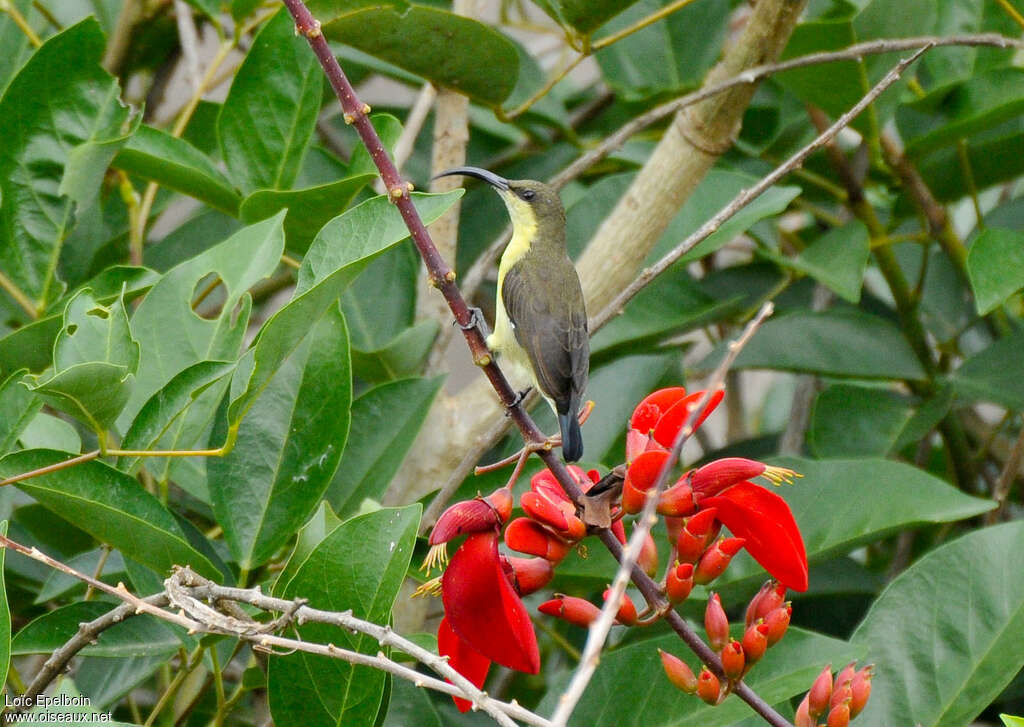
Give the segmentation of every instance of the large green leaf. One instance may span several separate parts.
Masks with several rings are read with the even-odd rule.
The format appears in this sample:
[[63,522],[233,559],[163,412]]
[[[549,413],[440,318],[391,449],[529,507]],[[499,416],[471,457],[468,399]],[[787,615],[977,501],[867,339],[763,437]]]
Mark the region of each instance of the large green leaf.
[[555,0],[559,14],[563,20],[582,33],[587,34],[597,29],[607,21],[637,2],[637,0]]
[[857,219],[843,226],[833,229],[812,243],[793,260],[783,258],[784,263],[808,274],[832,290],[843,299],[853,303],[859,302],[864,275],[870,253],[867,227]]
[[380,500],[422,425],[442,382],[441,377],[431,379],[419,378],[398,380],[375,387],[359,396],[352,404],[352,430],[342,458],[326,496],[334,510],[343,516],[356,510],[364,498]]
[[240,197],[232,184],[208,157],[185,140],[171,136],[166,132],[143,124],[119,152],[112,162],[114,166],[132,174],[195,198],[214,208],[236,216],[239,211]]
[[[925,471],[901,462],[873,458],[816,460],[786,457],[771,462],[793,469],[804,476],[793,484],[774,489],[789,504],[801,532],[809,559],[818,560],[833,554],[847,552],[859,545],[916,525],[957,521],[978,515],[996,507],[993,501],[969,496]],[[737,557],[721,580],[722,584],[745,579],[748,584],[765,578],[763,571],[746,554]],[[884,503],[885,507],[867,507],[864,503]]]
[[54,345],[53,371],[34,378],[32,390],[43,396],[51,405],[85,421],[100,437],[105,437],[105,430],[112,424],[131,395],[140,355],[139,345],[133,337],[122,297],[109,306],[99,304],[88,288],[77,293],[68,303],[64,313],[63,325]]
[[970,399],[994,402],[1012,409],[1024,409],[1024,359],[1020,356],[1024,342],[1024,331],[1019,331],[991,344],[986,348],[966,359],[949,379],[959,394]]
[[[184,415],[195,401],[206,391],[220,382],[227,383],[227,376],[233,372],[235,366],[234,362],[202,361],[181,371],[149,399],[132,422],[121,443],[121,450],[143,450],[169,448],[180,440],[174,438],[164,447],[158,447],[157,443],[170,431],[178,429],[185,420]],[[140,457],[124,457],[119,464],[121,469],[131,472],[139,461]],[[224,386],[217,389],[215,406],[223,396]]]
[[385,3],[357,2],[341,2],[349,7],[330,9],[316,15],[324,24],[323,31],[329,39],[341,42],[387,61],[440,85],[450,87],[485,105],[496,106],[508,97],[515,85],[519,67],[516,49],[501,33],[485,24],[438,8],[394,2]]
[[361,189],[373,179],[373,175],[363,174],[346,178],[316,187],[291,191],[259,190],[246,197],[241,206],[240,211],[243,222],[250,223],[269,217],[283,209],[288,209],[284,224],[287,249],[303,254],[325,223],[345,210]]
[[[19,631],[11,645],[11,655],[45,654],[52,653],[76,634],[81,623],[91,621],[110,611],[117,606],[108,602],[84,601],[71,604],[46,613],[30,622]],[[181,641],[166,623],[148,615],[141,615],[126,620],[102,632],[96,644],[87,646],[80,652],[84,655],[114,657],[124,657],[158,655],[168,656],[181,647]]]
[[331,532],[342,523],[329,504],[324,498],[310,518],[297,533],[295,545],[293,549],[273,586],[273,593],[277,596],[284,592],[289,582],[308,557]]
[[403,330],[390,341],[381,347],[373,350],[363,350],[353,347],[353,372],[358,378],[374,383],[392,381],[399,378],[414,376],[422,372],[425,361],[431,350],[438,333],[439,322],[427,319]]
[[[420,510],[418,504],[400,509],[383,509],[350,519],[333,530],[306,558],[283,592],[283,598],[306,597],[312,607],[330,610],[350,610],[354,616],[376,623],[386,623],[411,559]],[[312,727],[372,727],[381,704],[386,678],[384,673],[365,666],[356,666],[334,659],[299,652],[273,659],[269,666],[268,689],[271,714],[278,724],[300,724]],[[328,625],[307,624],[298,628],[302,639],[373,654],[381,648],[375,639]]]
[[[29,46],[29,39],[8,14],[0,15],[0,46],[6,50],[0,57],[0,94],[2,94],[8,82],[18,69],[23,61]],[[13,0],[10,5],[24,16],[28,14],[31,7],[31,0]]]
[[[53,279],[61,247],[72,223],[75,204],[60,188],[74,149],[84,144],[112,143],[105,150],[111,154],[128,129],[129,109],[120,103],[118,81],[100,67],[105,41],[97,21],[89,18],[49,38],[31,57],[0,97],[0,222],[0,259],[4,259],[4,273],[40,310],[63,290]],[[95,177],[89,180],[79,178],[75,185],[79,191],[90,184],[98,190],[104,170],[88,164]]]
[[5,455],[14,448],[21,434],[42,407],[43,401],[20,383],[23,372],[19,371],[14,373],[0,384],[0,456]]
[[[173,268],[155,285],[136,310],[132,320],[133,328],[141,346],[140,368],[133,394],[119,422],[124,431],[146,401],[185,368],[203,360],[233,360],[237,358],[248,321],[251,299],[246,291],[277,268],[284,245],[283,222],[284,212],[272,218],[242,229],[223,242]],[[200,317],[191,307],[191,302],[210,275],[218,276],[226,290],[224,302],[219,314],[210,319]]]
[[978,313],[984,315],[1000,305],[1008,297],[1024,286],[1024,232],[1004,229],[987,228],[975,239],[968,252],[967,267],[975,297],[975,301]]
[[[310,320],[317,320],[327,308],[372,260],[405,237],[407,230],[397,210],[384,196],[378,196],[335,218],[320,231],[303,260],[294,297],[263,326],[256,343],[244,359],[232,387],[232,400],[228,412],[229,426],[236,426],[280,364],[303,338]],[[416,206],[425,222],[431,221],[444,212],[461,194],[461,189],[441,195],[413,195],[420,204]]]
[[[363,351],[377,350],[389,344],[401,333],[414,323],[418,275],[420,267],[420,259],[411,241],[393,247],[371,262],[344,292],[341,298],[343,311],[350,329],[353,347]],[[401,234],[400,228],[395,234]]]
[[[207,461],[207,471],[213,508],[235,560],[247,571],[267,561],[308,518],[327,488],[341,458],[349,428],[352,391],[347,335],[344,318],[334,305],[315,324],[306,326],[307,334],[301,344],[280,362],[268,383],[252,404],[251,415],[241,422],[235,446],[228,455]],[[221,441],[226,434],[226,421],[214,429],[213,441]]]
[[[695,698],[686,697],[666,678],[658,653],[659,648],[687,660],[698,672],[699,666],[676,635],[672,634],[644,640],[604,653],[584,698],[573,712],[569,725],[592,727],[719,727],[734,725],[751,714],[749,706],[736,698],[729,698],[719,706],[709,707]],[[844,641],[791,627],[783,640],[773,647],[745,681],[770,704],[781,702],[806,690],[826,663],[845,663],[859,657],[859,650]],[[570,677],[566,675],[554,682],[537,709],[541,714],[551,714]]]
[[[736,360],[736,367],[792,370],[839,376],[919,380],[925,378],[925,371],[898,329],[882,318],[855,310],[834,310],[822,312],[800,310],[768,320],[754,336]],[[722,349],[718,348],[704,364],[709,364],[721,355]]]
[[260,30],[233,81],[218,118],[217,128],[222,152],[229,171],[237,186],[247,193],[261,189],[289,189],[297,174],[315,127],[323,89],[323,76],[316,58],[310,51],[306,39],[295,33],[295,22],[284,7]]
[[[187,543],[185,533],[172,514],[161,505],[158,500],[141,488],[136,480],[104,463],[93,459],[75,466],[21,481],[16,486],[30,495],[49,510],[72,522],[97,539],[130,554],[136,560],[160,573],[165,573],[174,565],[190,565],[202,574],[219,581],[222,576],[209,560]],[[7,477],[55,464],[68,459],[67,453],[48,450],[24,450],[0,459],[0,476]]]
[[1008,684],[1024,664],[1024,551],[1019,547],[1024,537],[1024,523],[1012,522],[971,533],[931,551],[896,578],[880,596],[854,634],[851,642],[866,649],[876,668],[871,698],[863,715],[866,724],[917,724],[927,727],[958,727],[972,722]]
[[82,450],[81,439],[76,428],[69,422],[63,419],[45,412],[38,412],[34,418],[29,421],[19,437],[19,443],[23,449],[52,449],[79,454]]

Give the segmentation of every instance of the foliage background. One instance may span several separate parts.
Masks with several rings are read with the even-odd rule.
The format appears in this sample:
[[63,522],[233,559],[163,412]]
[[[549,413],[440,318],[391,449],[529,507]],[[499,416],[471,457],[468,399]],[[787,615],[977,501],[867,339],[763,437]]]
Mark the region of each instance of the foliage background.
[[[425,308],[421,266],[398,215],[373,189],[374,166],[342,119],[313,56],[286,14],[270,3],[8,0],[0,23],[0,455],[0,477],[12,477],[99,450],[86,462],[0,488],[0,512],[12,539],[142,594],[157,592],[172,565],[184,563],[222,583],[251,585],[397,627],[428,644],[436,605],[411,605],[402,586],[416,551],[421,506],[501,415],[483,390],[444,373],[468,359],[458,343],[446,354],[448,320]],[[690,461],[731,454],[778,459],[806,476],[783,493],[799,521],[812,562],[811,591],[794,599],[795,631],[752,673],[751,684],[785,714],[825,662],[874,661],[879,671],[865,724],[961,725],[1024,709],[1024,572],[1020,491],[1024,254],[1021,50],[957,46],[932,50],[841,137],[837,149],[816,155],[658,279],[594,337],[585,463],[605,468],[620,463],[627,415],[644,394],[661,385],[700,380],[721,354],[721,344],[768,298],[778,309],[737,361],[720,427],[687,452]],[[354,82],[391,81],[374,106],[374,124],[388,145],[398,144],[424,80],[449,88],[412,141],[405,176],[422,182],[439,169],[436,120],[452,95],[469,97],[467,161],[513,178],[549,178],[628,120],[699,85],[752,12],[739,2],[506,2],[479,21],[457,16],[446,3],[310,3]],[[129,724],[471,724],[490,718],[455,714],[449,699],[365,668],[306,655],[267,656],[229,638],[194,636],[144,616],[105,632],[56,686]],[[816,134],[815,125],[848,109],[896,60],[889,54],[781,73],[762,83],[744,113],[740,134],[693,191],[665,213],[648,252],[632,236],[614,241],[630,263],[584,278],[589,290],[617,276],[629,279]],[[812,0],[785,47],[784,59],[879,38],[985,32],[1022,36],[1018,0]],[[658,627],[616,634],[573,724],[752,724],[749,710],[735,699],[712,711],[677,693],[661,676],[654,648],[678,643]],[[70,578],[12,552],[5,560],[0,645],[8,695],[20,693],[45,656],[113,604]],[[601,237],[601,222],[652,166],[670,169],[681,160],[658,158],[666,120],[645,130],[564,187],[571,255],[584,258]],[[499,674],[489,691],[549,714],[570,675],[582,632],[541,621],[544,668],[538,677]],[[461,197],[455,265],[468,272],[506,225],[498,197],[478,185]],[[592,546],[559,567],[554,589],[594,599],[615,570],[609,556]],[[666,6],[674,12],[598,50],[581,68],[516,113],[589,43],[596,45]],[[765,577],[752,560],[737,560],[717,589],[735,611]],[[376,653],[377,643],[332,627],[306,625],[300,637]],[[425,220],[436,221],[461,195],[417,196]],[[462,482],[459,497],[491,490],[507,476],[500,472]],[[486,275],[474,298],[490,314],[494,283]],[[207,456],[143,457],[151,450],[198,450]],[[172,79],[188,87],[183,107],[165,92]],[[486,461],[516,449],[512,436],[485,455]],[[189,41],[189,16],[204,42]]]

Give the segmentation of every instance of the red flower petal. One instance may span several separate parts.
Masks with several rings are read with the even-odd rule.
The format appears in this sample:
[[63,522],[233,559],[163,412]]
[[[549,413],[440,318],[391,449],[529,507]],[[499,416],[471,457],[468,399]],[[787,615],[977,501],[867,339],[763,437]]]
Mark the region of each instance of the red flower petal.
[[656,450],[646,452],[639,456],[629,467],[626,474],[626,482],[641,492],[645,492],[653,487],[661,471],[669,456],[668,451]]
[[502,522],[496,508],[481,498],[456,503],[445,510],[433,527],[428,541],[430,545],[436,545],[447,542],[463,534],[497,529]]
[[446,617],[451,628],[459,638],[484,657],[513,669],[533,674],[539,671],[540,659],[535,634],[528,613],[506,576],[499,560],[497,534],[493,532],[471,534],[454,555],[442,578],[442,594]]
[[643,433],[649,433],[656,425],[660,417],[678,401],[686,396],[686,389],[682,387],[667,387],[654,392],[647,396],[637,405],[630,419],[630,427],[639,430]]
[[[689,417],[692,408],[696,406],[704,395],[704,391],[697,391],[681,399],[662,415],[653,432],[653,438],[659,443],[666,447],[672,447],[680,431]],[[711,395],[708,402],[703,411],[694,424],[694,430],[713,412],[724,396],[724,391],[720,390]]]
[[695,491],[709,495],[714,495],[731,486],[745,480],[750,480],[766,471],[766,465],[760,462],[738,457],[729,457],[713,461],[692,472],[692,486]]
[[[438,642],[438,653],[443,656],[447,656],[449,665],[471,682],[478,688],[482,688],[491,664],[491,660],[480,654],[459,638],[451,628],[446,618],[442,618],[439,627],[437,636]],[[473,707],[471,701],[453,696],[454,703],[459,711],[464,713]]]
[[735,535],[746,540],[745,547],[754,559],[785,586],[797,591],[806,591],[808,586],[808,574],[805,548],[798,527],[785,500],[773,492],[750,482],[742,482],[714,497],[704,498],[700,501],[700,507],[717,507],[717,518]]

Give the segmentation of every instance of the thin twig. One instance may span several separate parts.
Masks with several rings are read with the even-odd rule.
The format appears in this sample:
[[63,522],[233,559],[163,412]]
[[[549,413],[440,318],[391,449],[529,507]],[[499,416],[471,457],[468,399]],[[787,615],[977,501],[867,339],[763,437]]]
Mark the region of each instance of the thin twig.
[[6,478],[0,481],[0,486],[12,484],[23,480],[68,468],[96,458],[100,456],[100,450],[93,450],[93,451],[50,465]]
[[180,45],[186,70],[186,76],[194,94],[199,92],[201,83],[201,75],[198,48],[199,38],[191,8],[185,0],[174,0],[174,9]]
[[21,13],[11,0],[0,0],[0,12],[6,13],[20,30],[24,33],[34,47],[37,48],[42,45],[42,41],[32,28],[25,17]]
[[36,320],[39,316],[40,312],[26,294],[11,280],[0,270],[0,288],[7,292],[14,300],[29,316],[32,320]]
[[622,555],[619,567],[599,617],[590,626],[587,640],[578,666],[566,690],[559,699],[558,706],[551,720],[554,727],[564,727],[582,696],[598,665],[600,654],[614,621],[635,565],[651,528],[658,520],[656,513],[658,499],[668,480],[669,474],[679,460],[682,448],[694,431],[696,422],[703,416],[712,396],[723,387],[726,375],[742,349],[774,309],[769,301],[747,325],[739,338],[730,344],[727,355],[712,373],[705,392],[689,413],[686,422],[679,432],[654,485],[648,492],[646,501]]
[[925,46],[901,61],[859,101],[817,137],[751,187],[742,191],[730,202],[687,238],[653,265],[645,270],[590,321],[590,330],[596,331],[621,312],[626,304],[654,279],[702,241],[718,230],[723,223],[789,173],[801,165],[808,156],[826,144],[832,139],[890,86],[897,81],[904,70],[932,46]]
[[1002,470],[993,488],[993,497],[999,504],[998,508],[986,514],[986,524],[994,524],[999,522],[1006,511],[1007,501],[1011,486],[1017,478],[1024,450],[1024,426],[1022,426],[1019,435],[1012,448],[1005,462]]

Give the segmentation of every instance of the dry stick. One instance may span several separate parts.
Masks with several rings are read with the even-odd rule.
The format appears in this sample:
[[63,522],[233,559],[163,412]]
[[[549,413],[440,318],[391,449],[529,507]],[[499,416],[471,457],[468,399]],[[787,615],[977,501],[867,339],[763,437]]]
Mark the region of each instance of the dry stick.
[[[394,633],[391,629],[357,619],[349,612],[328,612],[306,607],[303,600],[289,601],[264,596],[259,589],[221,588],[184,567],[165,581],[165,592],[142,599],[128,591],[122,583],[111,586],[50,557],[35,548],[29,548],[0,534],[0,547],[9,548],[80,580],[125,602],[122,606],[83,626],[78,634],[59,649],[63,663],[47,667],[36,676],[29,688],[35,696],[42,692],[72,656],[98,636],[101,631],[132,615],[146,613],[187,629],[192,633],[210,633],[231,635],[264,648],[275,647],[322,655],[376,668],[412,681],[418,685],[470,700],[506,727],[515,727],[510,717],[541,727],[548,727],[548,721],[514,703],[505,703],[488,697],[449,665],[446,658],[435,655]],[[396,663],[380,653],[375,656],[338,648],[332,644],[322,645],[276,636],[269,631],[286,626],[293,622],[311,621],[330,624],[373,637],[384,647],[393,647],[421,661],[451,683],[430,677]],[[209,589],[206,593],[217,602],[238,601],[252,604],[269,611],[279,611],[284,615],[269,624],[248,620],[245,613],[235,608],[236,616],[223,614],[195,600],[187,591],[188,583]],[[161,607],[165,602],[178,611],[168,611]]]
[[658,499],[664,489],[671,471],[679,460],[683,445],[693,433],[697,421],[703,416],[712,396],[723,388],[726,375],[742,349],[773,310],[773,303],[767,302],[747,325],[739,338],[729,345],[728,353],[714,371],[702,396],[690,411],[669,452],[669,456],[661,469],[654,485],[649,491],[633,532],[623,552],[619,567],[599,618],[590,625],[587,641],[578,666],[567,689],[560,698],[557,709],[551,720],[555,727],[563,727],[568,721],[597,668],[601,652],[614,621],[631,575],[651,528],[658,520],[656,512]]
[[185,62],[187,77],[194,93],[198,93],[200,89],[202,76],[200,66],[198,47],[199,42],[198,33],[191,8],[185,0],[174,0],[174,10],[176,17],[176,23],[182,52]]
[[986,514],[985,520],[987,524],[994,524],[1000,521],[1006,510],[1008,497],[1012,484],[1017,478],[1018,472],[1024,451],[1024,426],[1022,426],[1018,437],[1013,446],[1001,472],[993,488],[993,497],[998,503],[998,507]]
[[[753,67],[736,76],[662,104],[632,119],[572,163],[549,181],[558,190],[619,148],[635,134],[677,111],[737,86],[754,82],[786,70],[845,60],[856,60],[865,55],[895,52],[933,46],[984,46],[1024,48],[1024,41],[992,33],[945,36],[930,36],[872,41],[853,45],[840,51],[814,53],[780,62]],[[506,228],[484,252],[464,276],[463,292],[468,298],[472,295],[494,263],[510,236],[510,229]]]

